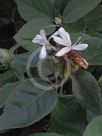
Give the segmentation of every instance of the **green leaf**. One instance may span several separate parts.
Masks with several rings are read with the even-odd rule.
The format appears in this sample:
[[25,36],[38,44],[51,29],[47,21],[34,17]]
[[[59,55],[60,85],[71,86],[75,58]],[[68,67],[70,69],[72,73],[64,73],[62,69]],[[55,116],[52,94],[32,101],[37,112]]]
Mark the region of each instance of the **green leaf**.
[[98,19],[96,19],[95,21],[95,19],[87,22],[87,27],[88,29],[92,29],[97,31],[101,31],[102,29],[102,18]]
[[44,133],[39,133],[31,135],[32,136],[64,136],[56,133],[46,133],[42,132]]
[[31,76],[29,77],[35,77],[35,76],[39,77],[41,73],[42,75],[43,73],[43,77],[46,77],[48,80],[48,76],[54,73],[54,70],[53,65],[51,59],[40,60],[39,57],[39,53],[40,49],[37,49],[35,53],[35,51],[33,52],[29,52],[16,55],[15,55],[14,59],[11,64],[11,73],[13,70],[13,73],[16,73],[14,74],[20,77],[17,77],[21,79],[20,75],[21,76],[23,76],[24,72],[28,72],[27,74],[29,75],[29,71],[28,73],[29,69],[31,73]]
[[89,122],[96,117],[93,113],[87,110],[86,113],[88,123]]
[[97,6],[92,12],[90,12],[86,17],[86,27],[89,29],[98,30],[96,31],[101,30],[102,30],[102,5]]
[[64,23],[63,26],[66,30],[67,31],[70,33],[83,32],[85,31],[85,21],[82,19],[79,20],[73,23],[67,23],[69,24]]
[[63,12],[65,8],[69,1],[70,0],[54,0],[55,7],[57,8],[61,16],[62,14],[63,16]]
[[23,75],[26,71],[26,67],[28,59],[31,53],[32,52],[27,52],[29,53],[24,53],[16,55],[15,55],[10,67],[11,69],[15,74],[18,78],[22,78],[19,76],[23,76]]
[[22,82],[13,90],[12,94],[8,97],[8,98],[5,103],[5,106],[3,114],[0,117],[0,130],[16,128],[20,128],[28,126],[38,121],[44,117],[45,116],[52,111],[56,104],[57,100],[57,94],[52,90],[42,90],[34,86],[31,81],[27,80],[26,80]]
[[[26,52],[28,53],[24,53],[16,55],[15,55],[13,60],[11,64],[11,70],[19,73],[23,73],[26,72],[27,63],[29,58],[32,53],[33,52]],[[30,67],[34,67],[33,68],[37,67],[37,65],[39,58],[39,51],[35,54],[37,55],[34,55],[33,59],[32,57],[32,62]]]
[[86,33],[93,37],[95,37],[102,38],[102,34],[99,32],[92,30],[87,30]]
[[74,74],[72,76],[72,90],[78,102],[85,108],[91,112],[93,113],[91,114],[98,115],[102,113],[101,93],[101,92],[97,82],[95,78],[88,72],[84,70],[80,70],[78,71]]
[[52,2],[50,3],[54,3],[54,0],[48,0]]
[[102,39],[100,38],[90,38],[86,40],[83,40],[84,43],[88,43],[88,45],[89,45],[87,49],[82,52],[83,56],[85,56],[85,57],[89,63],[89,65],[102,65]]
[[88,126],[87,127],[83,135],[84,136],[102,136],[102,115],[100,116],[99,116],[92,120]]
[[17,80],[17,78],[15,74],[12,70],[9,70],[7,71],[2,74],[0,74],[0,84],[5,84],[7,82],[13,82]]
[[44,76],[46,77],[50,75],[53,75],[55,72],[54,65],[52,60],[48,58],[47,58],[44,60],[38,61],[41,62],[40,65],[41,66],[37,68],[40,68],[41,71]]
[[59,133],[63,134],[67,136],[82,136],[82,134],[87,124],[86,113],[84,109],[78,104],[74,98],[67,99],[69,98],[62,98],[64,99],[60,99],[57,105],[53,111],[51,115],[51,127],[53,131]]
[[[33,50],[37,47],[36,46],[33,42],[32,44],[32,40],[35,36],[35,35],[39,33],[41,29],[44,29],[45,30],[47,35],[52,33],[53,31],[54,33],[55,27],[54,23],[53,25],[53,20],[49,18],[38,18],[40,19],[35,19],[31,21],[30,21],[22,27],[14,37],[15,40],[24,48],[28,50]],[[37,45],[38,47],[40,46],[38,45]]]
[[79,37],[83,37],[80,39],[80,42],[89,44],[88,45],[88,48],[81,52],[79,52],[83,54],[81,55],[88,61],[89,65],[102,65],[102,39],[100,38],[92,37],[86,34],[82,33],[73,33],[72,35],[71,33],[71,38],[73,43],[75,43]]
[[10,94],[14,89],[18,83],[18,82],[14,83],[8,83],[5,85],[1,87],[3,88],[0,88],[0,107],[3,107],[6,100]]
[[70,0],[70,1],[65,9],[63,14],[64,18],[64,22],[67,23],[71,23],[76,21],[85,15],[97,6],[99,2],[100,4],[101,0],[84,0],[86,1],[80,0]]
[[23,37],[21,42],[18,41],[18,43],[19,43],[23,44],[21,45],[20,46],[29,51],[31,51],[35,50],[40,46],[38,44],[34,44],[32,41],[32,38],[26,39],[28,38],[24,38],[23,40]]
[[17,4],[20,15],[27,21],[37,18],[36,19],[38,18],[45,17],[49,16],[47,17],[54,17],[56,13],[56,10],[53,4],[50,0],[42,1],[44,0],[15,0]]

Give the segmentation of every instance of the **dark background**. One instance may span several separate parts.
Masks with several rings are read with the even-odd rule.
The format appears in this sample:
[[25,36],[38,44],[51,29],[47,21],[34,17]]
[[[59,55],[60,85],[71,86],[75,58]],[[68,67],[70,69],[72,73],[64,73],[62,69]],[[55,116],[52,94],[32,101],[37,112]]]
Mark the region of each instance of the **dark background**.
[[14,45],[17,43],[13,40],[12,36],[13,37],[22,26],[25,22],[20,16],[18,12],[17,7],[14,1],[15,0],[0,0],[0,48],[4,48],[9,49]]

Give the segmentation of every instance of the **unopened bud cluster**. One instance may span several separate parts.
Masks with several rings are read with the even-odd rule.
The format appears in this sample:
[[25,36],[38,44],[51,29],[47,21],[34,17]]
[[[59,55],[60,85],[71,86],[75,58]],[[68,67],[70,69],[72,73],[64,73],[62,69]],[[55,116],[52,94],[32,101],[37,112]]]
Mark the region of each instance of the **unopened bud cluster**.
[[10,50],[0,48],[0,69],[3,69],[1,70],[6,69],[9,67],[9,66],[13,58],[13,55],[8,51]]

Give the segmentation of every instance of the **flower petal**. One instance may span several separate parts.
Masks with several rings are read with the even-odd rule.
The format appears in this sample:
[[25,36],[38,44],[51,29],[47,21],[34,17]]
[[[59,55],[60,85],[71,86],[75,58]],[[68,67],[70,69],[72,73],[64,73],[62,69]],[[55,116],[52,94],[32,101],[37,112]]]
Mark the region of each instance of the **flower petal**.
[[42,29],[41,31],[40,29],[40,34],[43,40],[43,42],[44,40],[46,45],[48,42],[47,40],[45,31]]
[[42,39],[41,35],[37,34],[33,40],[32,41],[33,43],[37,43]]
[[32,41],[33,43],[37,43],[41,45],[45,45],[45,43],[41,36],[42,35],[37,34],[39,35],[36,35],[34,39]]
[[53,36],[54,41],[59,44],[62,45],[66,46],[66,45],[63,39],[59,37],[55,36]]
[[71,47],[72,50],[78,50],[76,51],[80,50],[78,51],[85,50],[88,46],[88,44],[77,44]]
[[71,49],[67,47],[62,48],[59,52],[56,53],[57,58],[58,57],[62,56],[67,53],[71,50]]
[[71,41],[69,33],[64,30],[65,29],[61,27],[58,31],[59,35],[63,38],[67,46],[71,46]]
[[43,46],[40,52],[39,57],[40,59],[44,59],[47,55],[46,48],[47,47]]

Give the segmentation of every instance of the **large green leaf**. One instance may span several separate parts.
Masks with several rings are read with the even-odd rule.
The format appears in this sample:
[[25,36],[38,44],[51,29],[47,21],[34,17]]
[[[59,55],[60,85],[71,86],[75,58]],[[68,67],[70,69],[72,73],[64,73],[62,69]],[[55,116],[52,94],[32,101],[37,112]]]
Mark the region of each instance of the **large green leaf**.
[[46,115],[51,112],[51,111],[54,107],[56,105],[57,99],[57,94],[52,90],[42,90],[34,86],[31,81],[27,80],[21,82],[13,91],[8,98],[5,103],[5,106],[3,114],[0,117],[0,130],[15,128],[19,128],[28,126],[38,121],[44,117]]
[[45,77],[47,80],[48,78],[48,76],[53,74],[54,72],[53,64],[52,63],[51,59],[40,60],[39,58],[39,54],[40,48],[35,51],[37,52],[33,51],[35,52],[29,52],[21,54],[15,55],[14,59],[11,64],[11,73],[12,71],[17,75],[15,76],[19,76],[18,79],[19,77],[21,81],[21,77],[22,75],[24,79],[24,75],[23,75],[26,71],[27,73],[27,74],[31,77],[29,78],[34,77],[36,76],[41,78],[40,75],[44,75],[42,76]]
[[102,5],[97,6],[92,12],[90,12],[86,17],[86,27],[90,29],[97,30],[102,30]]
[[10,94],[16,86],[18,83],[18,82],[14,83],[8,83],[0,88],[0,107],[3,107],[6,100]]
[[[24,53],[16,55],[15,55],[13,60],[11,64],[11,70],[15,72],[22,73],[26,72],[27,63],[30,56],[31,56],[32,52],[26,52],[28,53]],[[34,55],[33,59],[32,57],[32,62],[30,66],[31,67],[35,68],[36,66],[37,68],[37,64],[39,59],[39,51],[35,54],[37,55]]]
[[83,107],[92,112],[92,114],[97,115],[101,114],[102,112],[101,94],[101,92],[97,82],[95,78],[88,72],[84,70],[80,70],[78,71],[74,74],[72,76],[72,90],[77,100]]
[[54,17],[56,13],[55,7],[54,7],[53,3],[49,0],[44,1],[42,0],[15,0],[17,4],[20,15],[27,21],[37,18],[49,16],[47,17]]
[[54,0],[55,7],[57,8],[60,14],[58,15],[63,15],[63,12],[65,8],[69,1],[70,0]]
[[82,134],[87,124],[86,113],[84,109],[77,103],[75,99],[71,98],[70,99],[66,98],[62,98],[64,99],[60,99],[59,102],[53,111],[51,115],[51,126],[53,131],[59,133],[63,134],[67,136],[82,136]]
[[88,110],[86,111],[87,121],[89,122],[96,117],[93,113]]
[[[22,46],[26,49],[30,50],[34,50],[36,46],[34,45],[36,44],[32,43],[32,39],[34,38],[36,34],[38,34],[41,29],[44,29],[45,30],[47,35],[52,33],[53,31],[54,33],[55,27],[54,23],[53,25],[53,20],[49,18],[40,18],[38,19],[34,19],[31,21],[30,21],[22,27],[14,37],[15,40]],[[38,47],[40,46],[38,45],[37,45]]]
[[0,85],[5,84],[7,82],[13,82],[17,80],[17,78],[15,74],[12,70],[9,70],[1,74],[0,75]]
[[26,52],[28,53],[24,53],[16,55],[15,55],[10,67],[12,72],[15,73],[16,76],[20,79],[24,78],[23,77],[24,72],[26,72],[26,67],[28,59],[31,53],[32,52]]
[[53,4],[54,2],[54,0],[48,0],[51,1]]
[[73,43],[75,43],[79,37],[83,37],[80,39],[80,42],[89,44],[88,45],[88,48],[85,50],[81,52],[83,57],[85,57],[89,64],[90,65],[102,65],[102,39],[100,38],[92,37],[86,34],[82,33],[73,33],[72,35],[71,33],[71,38]]
[[45,132],[41,133],[33,134],[30,136],[64,136],[56,133],[43,133]]
[[85,32],[88,34],[93,37],[95,37],[102,38],[102,33],[100,32],[98,32],[94,30],[89,30],[89,29]]
[[22,37],[22,41],[19,41],[17,42],[23,44],[19,46],[21,46],[25,49],[29,51],[35,50],[40,46],[38,44],[34,44],[32,41],[32,38],[27,38],[29,39],[25,38],[23,39]]
[[67,23],[69,24],[64,23],[63,26],[66,30],[67,31],[70,33],[84,32],[85,30],[85,23],[84,19],[81,19],[73,23]]
[[99,116],[97,117],[91,121],[89,125],[87,127],[83,135],[84,136],[102,136],[102,116]]
[[101,0],[70,0],[70,1],[64,11],[64,15],[63,13],[64,17],[64,22],[69,23],[70,23],[74,22],[80,18],[85,15],[97,6],[100,1],[101,3]]
[[85,56],[85,57],[89,63],[89,65],[102,65],[102,39],[100,38],[90,38],[86,40],[83,40],[84,43],[88,43],[88,45],[89,45],[87,49],[82,52],[83,56]]

